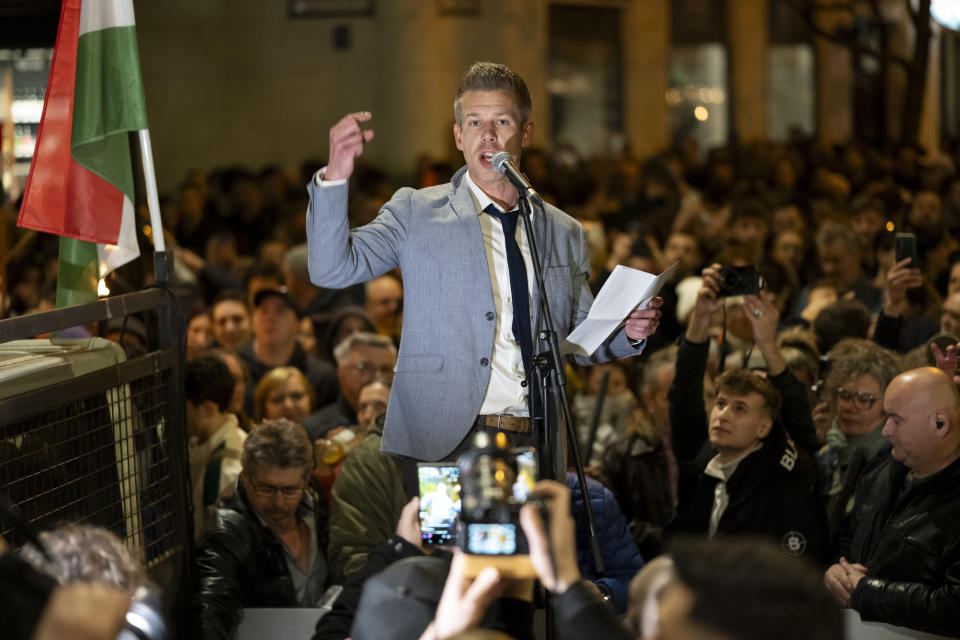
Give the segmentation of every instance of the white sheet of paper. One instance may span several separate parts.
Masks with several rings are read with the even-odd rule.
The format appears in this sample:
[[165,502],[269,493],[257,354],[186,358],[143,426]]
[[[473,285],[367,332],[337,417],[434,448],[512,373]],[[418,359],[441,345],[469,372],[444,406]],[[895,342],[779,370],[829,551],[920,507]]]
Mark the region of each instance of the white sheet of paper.
[[613,332],[617,330],[631,312],[638,308],[644,308],[660,291],[664,283],[668,281],[678,264],[676,262],[658,276],[621,265],[616,266],[595,299],[586,319],[573,331],[561,345],[561,354],[590,356]]

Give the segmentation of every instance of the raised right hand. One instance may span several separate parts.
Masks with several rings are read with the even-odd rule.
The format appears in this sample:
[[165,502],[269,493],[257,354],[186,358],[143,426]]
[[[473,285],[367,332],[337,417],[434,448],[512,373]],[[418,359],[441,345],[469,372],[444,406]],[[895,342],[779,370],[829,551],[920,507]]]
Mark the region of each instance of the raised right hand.
[[907,305],[906,296],[906,290],[922,286],[923,278],[921,270],[909,266],[910,258],[906,258],[893,264],[887,274],[884,310],[884,314],[890,317],[898,317],[904,312]]
[[721,264],[715,263],[702,270],[702,284],[697,294],[693,309],[689,318],[686,334],[686,340],[695,343],[701,343],[707,340],[709,336],[710,319],[713,313],[720,309],[724,303],[723,299],[718,296],[719,288],[718,280]]
[[719,274],[722,267],[719,263],[715,263],[702,270],[702,284],[698,291],[696,300],[693,311],[695,315],[708,317],[718,310],[719,310],[723,303],[723,299],[718,296],[719,290]]
[[554,481],[542,480],[535,485],[533,493],[548,505],[549,517],[549,534],[545,529],[543,521],[536,507],[530,504],[526,505],[521,509],[520,522],[529,544],[531,561],[541,582],[546,589],[557,594],[562,594],[581,577],[576,555],[574,522],[570,511],[570,493],[566,486]]
[[363,153],[363,144],[371,140],[374,135],[373,130],[364,130],[360,129],[360,123],[369,121],[372,117],[371,112],[359,112],[346,115],[330,129],[330,153],[324,180],[336,180],[349,178],[354,168],[355,159]]

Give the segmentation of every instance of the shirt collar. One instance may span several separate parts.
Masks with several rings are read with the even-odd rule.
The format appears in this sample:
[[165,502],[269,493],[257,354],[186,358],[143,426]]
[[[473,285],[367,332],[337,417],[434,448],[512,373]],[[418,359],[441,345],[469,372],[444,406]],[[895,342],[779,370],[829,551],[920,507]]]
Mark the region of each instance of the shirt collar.
[[[503,208],[496,204],[472,179],[468,169],[464,175],[465,181],[469,188],[477,206],[478,215],[483,214],[485,209],[492,203],[497,209],[497,210],[503,212]],[[517,210],[519,205],[519,200],[517,204],[511,211]]]
[[720,462],[720,458],[719,454],[711,459],[704,470],[705,474],[723,481],[728,481],[732,476],[741,462],[749,455],[762,447],[762,441],[753,446],[738,457],[725,463]]

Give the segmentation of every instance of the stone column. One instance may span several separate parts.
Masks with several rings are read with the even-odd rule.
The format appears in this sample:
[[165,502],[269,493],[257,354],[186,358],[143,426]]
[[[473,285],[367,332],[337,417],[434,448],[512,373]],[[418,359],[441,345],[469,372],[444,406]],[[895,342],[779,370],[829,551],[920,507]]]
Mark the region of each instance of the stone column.
[[733,100],[733,126],[743,143],[766,139],[768,22],[767,18],[768,0],[736,0],[728,3],[729,38],[731,59],[731,96],[727,97]]
[[629,3],[622,13],[622,40],[624,48],[624,97],[626,134],[633,154],[638,157],[645,157],[663,150],[670,144],[669,110],[665,100],[665,93],[668,87],[668,69],[670,46],[670,9],[668,0],[643,0]]
[[[851,53],[847,48],[818,37],[815,41],[817,76],[818,140],[822,146],[847,141],[853,136],[853,73]],[[837,12],[818,12],[817,19],[820,27],[829,31],[839,26],[844,17]]]

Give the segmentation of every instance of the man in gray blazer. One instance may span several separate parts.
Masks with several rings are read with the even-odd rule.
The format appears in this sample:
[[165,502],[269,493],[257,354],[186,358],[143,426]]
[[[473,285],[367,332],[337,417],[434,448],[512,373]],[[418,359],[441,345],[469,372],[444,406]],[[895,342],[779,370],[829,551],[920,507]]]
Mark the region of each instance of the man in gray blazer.
[[[368,111],[348,115],[330,129],[330,162],[308,185],[310,200],[307,218],[310,279],[321,287],[340,288],[371,279],[399,266],[402,272],[405,298],[403,329],[382,444],[384,452],[430,461],[448,458],[474,429],[502,429],[520,436],[530,433],[527,374],[533,331],[539,327],[539,303],[523,221],[514,228],[505,220],[518,208],[518,192],[490,163],[494,153],[507,150],[519,165],[521,150],[532,142],[534,123],[530,121],[531,97],[523,80],[504,65],[476,62],[466,74],[456,95],[454,137],[467,162],[447,184],[419,190],[400,188],[370,224],[349,231],[347,217],[347,181],[364,144],[373,138],[373,131],[360,129],[372,116]],[[549,204],[532,216],[533,233],[540,254],[552,318],[561,342],[587,314],[593,299],[587,284],[589,265],[584,231],[578,222]],[[599,362],[638,354],[658,325],[660,300],[656,298],[647,309],[634,311],[619,330],[585,362]],[[512,290],[523,287],[523,298],[513,299]]]

